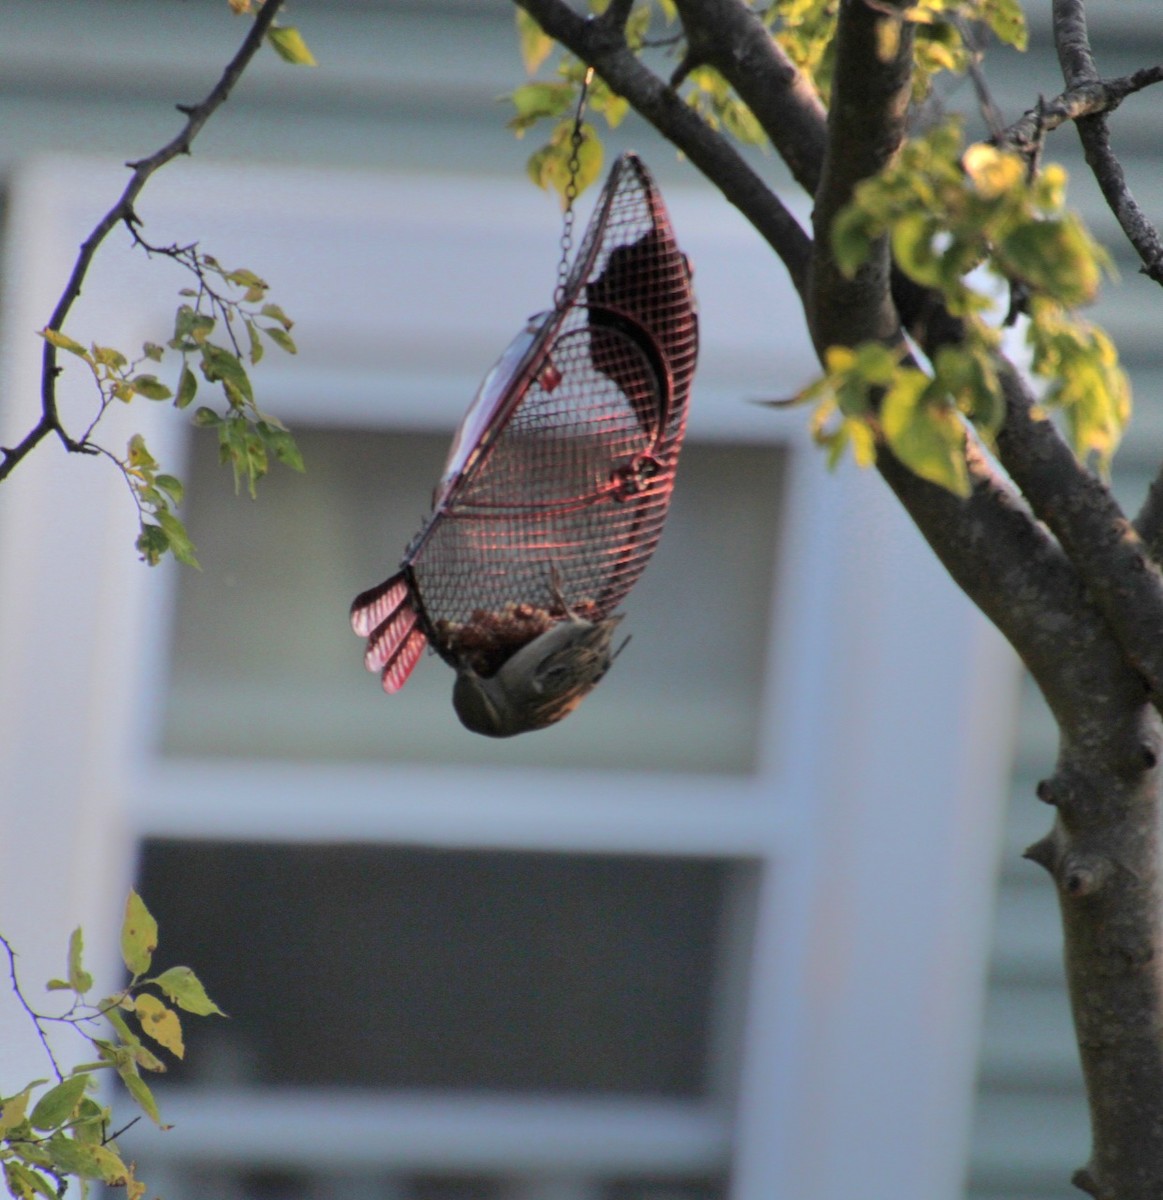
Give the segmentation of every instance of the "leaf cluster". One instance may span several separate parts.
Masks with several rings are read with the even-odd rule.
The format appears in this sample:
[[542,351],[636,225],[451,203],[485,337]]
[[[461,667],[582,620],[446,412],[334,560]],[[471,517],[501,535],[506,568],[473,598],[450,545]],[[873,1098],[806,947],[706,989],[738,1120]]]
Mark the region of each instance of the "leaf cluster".
[[[895,12],[887,5],[882,6],[884,17],[879,26],[880,54],[887,60],[896,52],[903,23],[914,25],[913,99],[919,101],[930,92],[935,77],[946,71],[962,75],[967,69],[975,52],[966,42],[964,34],[969,27],[985,28],[1000,42],[1022,50],[1027,46],[1027,30],[1020,0],[920,0]],[[760,15],[785,53],[826,101],[830,93],[834,64],[834,32],[839,0],[772,0]]]
[[[139,357],[132,360],[115,348],[93,344],[87,348],[58,329],[46,328],[40,334],[54,346],[81,359],[90,368],[100,395],[100,409],[82,440],[85,444],[104,412],[115,401],[127,403],[139,396],[186,410],[199,394],[199,378],[221,391],[222,409],[200,405],[193,415],[196,427],[218,429],[221,462],[231,465],[237,492],[245,479],[249,494],[254,498],[258,481],[268,472],[272,458],[299,472],[305,467],[292,435],[278,419],[259,410],[248,369],[262,361],[267,342],[292,355],[298,351],[291,333],[293,322],[280,306],[267,300],[269,285],[249,268],[227,269],[195,246],[146,249],[174,259],[195,274],[198,286],[182,289],[172,335],[165,346],[146,342]],[[162,472],[139,433],[130,439],[124,459],[113,455],[133,493],[139,512],[138,552],[148,565],[156,565],[168,552],[185,565],[198,566],[195,549],[177,509],[185,491],[178,477]],[[176,392],[153,373],[140,370],[144,363],[162,363],[168,350],[181,354]]]
[[[920,475],[963,492],[962,435],[944,414],[958,412],[969,419],[990,445],[1004,417],[995,365],[1000,333],[986,319],[995,308],[999,281],[1008,287],[1026,316],[1025,333],[1031,352],[1031,371],[1043,382],[1043,407],[1063,411],[1076,454],[1096,457],[1102,470],[1108,467],[1130,413],[1130,389],[1109,336],[1073,311],[1095,298],[1108,257],[1077,216],[1065,209],[1065,171],[1053,163],[1033,178],[1020,155],[979,142],[963,150],[959,126],[951,121],[906,144],[893,164],[878,177],[863,182],[832,228],[833,250],[839,267],[850,275],[860,268],[881,238],[888,237],[896,265],[915,281],[940,293],[949,311],[963,320],[965,341],[940,350],[924,385],[903,366],[884,397],[883,432],[898,455]],[[822,395],[856,385],[852,371],[874,360],[857,355],[856,366],[844,360],[844,377],[823,388]],[[885,382],[875,370],[865,370],[865,388],[871,397]],[[850,401],[845,413],[859,417]]]
[[165,1128],[155,1099],[141,1072],[163,1072],[167,1068],[159,1052],[183,1058],[182,1013],[198,1016],[222,1015],[190,967],[179,966],[149,975],[158,940],[158,925],[136,891],[129,894],[120,936],[122,958],[130,977],[123,990],[92,1003],[88,998],[94,980],[83,964],[83,936],[79,928],[70,936],[65,977],[49,980],[47,990],[73,993],[72,1005],[62,1017],[47,1017],[28,1010],[43,1038],[43,1023],[67,1023],[87,1040],[96,1058],[65,1073],[58,1070],[55,1083],[38,1079],[0,1100],[0,1162],[9,1194],[16,1200],[61,1200],[71,1179],[79,1181],[83,1197],[91,1181],[126,1189],[127,1200],[140,1200],[146,1190],[108,1132],[112,1112],[93,1095],[97,1071],[114,1070],[137,1107],[161,1128]]
[[[528,157],[526,170],[532,181],[545,190],[554,189],[564,205],[570,200],[567,193],[572,177],[577,196],[600,177],[604,158],[601,140],[592,124],[583,121],[578,131],[581,139],[574,145],[575,120],[586,68],[573,57],[564,53],[556,64],[554,80],[533,80],[505,96],[515,110],[507,125],[520,138],[545,119],[555,122],[548,140]],[[527,74],[534,77],[549,58],[556,45],[523,9],[516,9],[518,41]],[[592,78],[586,89],[586,105],[590,111],[601,114],[609,128],[617,128],[629,110],[627,101],[613,93],[600,77]],[[645,31],[637,14],[628,28],[628,37]],[[649,9],[642,9],[644,13],[648,24]],[[576,173],[572,161],[576,155]]]

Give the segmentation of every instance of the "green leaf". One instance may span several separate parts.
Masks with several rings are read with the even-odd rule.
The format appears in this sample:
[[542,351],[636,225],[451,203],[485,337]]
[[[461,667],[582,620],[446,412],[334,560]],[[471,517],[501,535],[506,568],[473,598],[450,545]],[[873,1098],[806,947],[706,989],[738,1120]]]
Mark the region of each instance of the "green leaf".
[[82,1143],[62,1134],[49,1139],[45,1144],[54,1166],[62,1173],[74,1175],[87,1179],[100,1180],[112,1186],[124,1186],[131,1177],[131,1172],[117,1153],[107,1145],[99,1145]]
[[82,994],[86,992],[92,987],[93,981],[91,975],[82,967],[83,945],[83,935],[81,927],[77,927],[70,936],[68,950],[68,986],[78,993]]
[[279,462],[300,473],[305,472],[305,465],[300,451],[290,432],[282,428],[272,426],[264,420],[256,426],[260,436]]
[[145,374],[133,377],[130,381],[134,390],[146,398],[152,400],[169,400],[173,394],[171,390],[157,379],[155,375]]
[[131,1029],[119,1010],[115,1007],[105,1006],[105,1015],[118,1034],[122,1044],[115,1044],[93,1039],[109,1063],[120,1073],[125,1069],[140,1067],[146,1070],[163,1072],[167,1069],[165,1063],[146,1047]]
[[90,362],[90,352],[83,346],[60,331],[46,327],[40,331],[40,335],[57,348],[67,351]]
[[179,380],[178,392],[175,401],[175,408],[184,409],[192,402],[197,390],[197,378],[185,363],[183,364]]
[[569,82],[535,82],[518,87],[508,97],[516,110],[515,116],[509,121],[508,126],[520,135],[537,122],[546,118],[557,118],[572,110],[575,100],[575,87]]
[[89,1074],[77,1074],[71,1076],[48,1091],[38,1101],[31,1114],[30,1121],[34,1128],[43,1131],[53,1130],[64,1124],[73,1114],[91,1080]]
[[840,212],[833,224],[831,237],[834,255],[839,269],[848,277],[852,277],[856,271],[867,259],[875,236],[868,213],[853,205],[849,205]]
[[135,890],[131,890],[127,902],[120,938],[122,958],[131,975],[136,978],[148,971],[157,943],[158,934],[157,923],[148,910],[144,902]]
[[283,60],[293,65],[316,66],[317,62],[296,27],[272,27],[268,32],[267,37],[274,49]]
[[152,981],[168,998],[184,1010],[197,1015],[225,1015],[222,1011],[208,996],[201,982],[192,970],[185,966],[176,966],[168,969]]
[[129,440],[127,450],[127,460],[129,467],[139,472],[150,473],[157,470],[158,464],[149,452],[143,437],[139,434],[133,434]]
[[260,277],[256,273],[245,268],[240,268],[227,273],[225,277],[228,282],[247,289],[258,289],[264,292],[270,286]]
[[297,345],[289,334],[279,327],[260,327],[265,334],[282,349],[291,354],[297,354]]
[[955,410],[943,400],[929,399],[929,379],[919,370],[902,368],[885,394],[881,407],[880,418],[886,439],[893,452],[913,473],[962,497],[968,496],[970,487],[965,457],[965,429]]
[[11,1195],[17,1200],[34,1200],[38,1195],[45,1200],[59,1200],[58,1193],[40,1173],[17,1161],[6,1161],[4,1165],[5,1180]]
[[184,486],[178,478],[167,474],[158,474],[155,480],[155,484],[167,493],[175,504],[181,504],[184,496]]
[[927,213],[919,211],[903,213],[893,225],[891,233],[891,241],[894,259],[905,273],[918,282],[927,286],[938,287],[942,281],[940,255],[934,251],[934,235],[937,231]]
[[998,248],[999,259],[1007,272],[1070,307],[1093,301],[1100,284],[1099,261],[1081,224],[1071,216],[1055,221],[1029,221],[1016,228],[1003,238]]
[[516,25],[521,56],[527,74],[534,75],[553,49],[554,42],[525,10],[518,8],[516,12]]
[[94,344],[91,349],[93,359],[99,364],[120,371],[128,365],[128,360],[124,354],[115,348],[99,346]]
[[181,305],[175,315],[175,326],[174,335],[169,344],[171,348],[186,350],[195,349],[203,343],[215,327],[216,322],[213,317],[199,312],[188,305]]
[[222,382],[228,398],[234,403],[232,391],[249,403],[253,403],[253,392],[246,370],[236,355],[229,351],[212,343],[206,343],[202,349],[201,369],[205,378],[211,382]]
[[162,1122],[159,1109],[155,1098],[151,1090],[146,1083],[136,1071],[127,1068],[119,1071],[120,1078],[134,1100],[146,1115],[162,1129],[172,1128]]
[[196,557],[195,548],[183,522],[172,512],[160,510],[156,513],[157,520],[166,534],[170,550],[178,561],[186,565],[200,569],[200,565]]
[[249,340],[249,359],[252,365],[256,365],[263,358],[264,350],[259,334],[259,330],[254,321],[247,318],[245,322]]
[[[533,154],[527,164],[527,171],[535,183],[546,189],[551,187],[558,192],[564,208],[567,198],[567,189],[571,178],[570,163],[573,152],[572,140],[573,122],[566,119],[558,125],[549,144]],[[587,123],[581,129],[582,140],[578,148],[578,169],[575,183],[578,196],[600,176],[603,158],[602,144],[592,126]]]
[[180,1019],[176,1012],[152,995],[143,994],[135,997],[135,1012],[141,1025],[142,1031],[153,1040],[179,1058],[183,1058],[185,1052]]
[[143,356],[152,361],[160,363],[164,359],[165,348],[155,343],[149,342],[143,343]]
[[219,426],[219,454],[221,463],[230,463],[233,472],[236,491],[240,488],[242,480],[246,479],[248,492],[252,499],[256,497],[256,484],[267,472],[269,464],[266,447],[261,437],[243,416],[236,415],[229,418]]
[[1028,43],[1028,36],[1024,12],[1020,0],[982,0],[980,16],[999,40],[1021,51],[1026,51]]
[[265,303],[260,310],[260,315],[270,318],[280,323],[288,332],[292,327],[294,323],[285,313],[278,304],[270,303]]
[[[70,1127],[75,1139],[82,1142],[103,1144],[110,1119],[110,1112],[108,1108],[100,1104],[89,1094],[81,1099]],[[107,1067],[109,1063],[99,1063],[95,1069]]]
[[222,422],[222,418],[217,412],[210,408],[205,406],[200,406],[196,411],[194,415],[194,426],[201,428],[210,428],[218,425]]

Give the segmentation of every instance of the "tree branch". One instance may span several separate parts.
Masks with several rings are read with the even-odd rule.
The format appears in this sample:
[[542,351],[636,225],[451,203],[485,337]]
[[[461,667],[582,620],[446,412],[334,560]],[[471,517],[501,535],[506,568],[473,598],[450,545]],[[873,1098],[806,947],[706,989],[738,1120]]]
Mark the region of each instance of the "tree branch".
[[[1076,123],[1087,161],[1113,213],[1142,260],[1144,273],[1163,284],[1163,241],[1131,196],[1121,165],[1112,151],[1104,109],[1096,109],[1093,115],[1081,117]],[[1053,0],[1053,31],[1060,64],[1068,89],[1084,93],[1103,88],[1090,47],[1083,0]],[[1152,564],[1163,564],[1163,472],[1162,468],[1151,486],[1133,527]],[[1124,96],[1134,89],[1134,83],[1144,86],[1163,78],[1163,67],[1138,72],[1122,81],[1112,81],[1116,90],[1125,87]]]
[[1156,83],[1163,82],[1163,65],[1140,69],[1130,75],[1104,80],[1099,79],[1083,82],[1064,91],[1052,100],[1025,112],[1021,118],[1002,131],[998,140],[1019,150],[1028,151],[1036,146],[1044,134],[1055,130],[1065,123],[1089,116],[1112,112],[1130,95]]
[[[896,153],[906,137],[912,70],[913,26],[899,17],[888,15],[860,0],[841,0],[835,39],[836,64],[826,150],[813,210],[814,239],[808,317],[813,338],[819,352],[834,344],[853,346],[869,339],[904,346],[890,287],[891,265],[887,234],[877,240],[861,267],[850,277],[840,270],[831,251],[831,230],[839,211],[851,202],[857,184],[878,174]],[[885,56],[879,39],[883,22],[896,22],[896,44],[891,55]]]
[[687,35],[690,64],[705,63],[719,71],[751,111],[798,183],[812,196],[817,189],[827,142],[826,111],[816,90],[791,61],[752,9],[738,0],[678,0],[676,5]]
[[1129,664],[1141,675],[1155,707],[1163,711],[1163,643],[1158,634],[1163,625],[1163,574],[1106,485],[1082,466],[1049,421],[1033,418],[1034,400],[1016,370],[1004,361],[1000,375],[1007,413],[997,440],[1000,460],[1032,506],[1035,515],[1046,524],[1062,546],[1125,653]]
[[1112,150],[1106,113],[1114,109],[1127,94],[1163,79],[1163,67],[1147,68],[1131,76],[1104,84],[1100,77],[1090,45],[1083,0],[1054,0],[1052,14],[1055,46],[1068,91],[1084,95],[1089,91],[1095,93],[1095,107],[1078,114],[1075,122],[1086,159],[1108,205],[1142,262],[1142,272],[1163,285],[1163,241],[1132,195],[1120,163]]
[[1084,0],[1052,0],[1052,24],[1055,47],[1064,79],[1069,87],[1076,87],[1086,83],[1097,82],[1100,77],[1090,46],[1085,10]]
[[631,103],[632,107],[683,153],[749,221],[783,261],[799,294],[805,293],[810,249],[809,239],[794,217],[727,141],[712,129],[663,81],[644,66],[629,49],[615,22],[581,17],[562,0],[515,0],[547,33],[599,73],[610,88]]
[[[123,221],[132,228],[138,222],[133,205],[152,175],[179,155],[190,153],[192,143],[211,116],[228,98],[233,88],[260,47],[284,0],[266,0],[238,51],[206,98],[194,107],[177,106],[187,119],[178,135],[149,157],[127,164],[133,173],[120,197],[96,225],[82,244],[69,279],[46,326],[50,330],[59,331],[79,296],[95,254],[109,233]],[[6,478],[24,457],[48,436],[55,433],[69,452],[92,452],[85,442],[71,438],[60,421],[56,393],[56,383],[59,372],[56,347],[46,339],[42,355],[41,390],[41,416],[34,428],[13,448],[0,448],[0,480]]]

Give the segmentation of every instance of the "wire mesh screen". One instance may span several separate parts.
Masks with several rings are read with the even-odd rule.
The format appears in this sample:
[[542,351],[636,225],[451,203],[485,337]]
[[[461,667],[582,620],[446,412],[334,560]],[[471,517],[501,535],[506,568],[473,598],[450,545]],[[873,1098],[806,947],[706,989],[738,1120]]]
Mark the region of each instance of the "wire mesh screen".
[[490,674],[513,651],[562,617],[561,601],[590,621],[609,615],[635,583],[659,540],[674,479],[697,348],[688,271],[651,180],[637,159],[627,155],[616,164],[567,283],[564,307],[547,317],[526,369],[529,380],[486,452],[464,473],[407,559],[438,649],[451,659],[467,658],[481,674]]
[[697,324],[689,267],[677,245],[656,185],[636,155],[624,154],[615,162],[553,311],[534,319],[509,347],[486,378],[455,436],[431,516],[404,556],[402,575],[357,599],[352,618],[357,631],[370,636],[368,666],[382,669],[385,689],[401,687],[427,640],[452,665],[467,663],[481,675],[491,675],[519,648],[572,613],[594,622],[608,616],[635,584],[659,541],[675,477],[697,352]]

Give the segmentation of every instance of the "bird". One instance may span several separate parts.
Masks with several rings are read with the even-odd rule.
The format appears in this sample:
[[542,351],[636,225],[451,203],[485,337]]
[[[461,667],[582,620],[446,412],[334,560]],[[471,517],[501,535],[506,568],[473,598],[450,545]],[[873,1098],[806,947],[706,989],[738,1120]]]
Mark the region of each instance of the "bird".
[[629,639],[612,649],[613,635],[624,614],[617,613],[596,622],[581,617],[566,607],[567,616],[530,641],[506,660],[492,676],[482,676],[465,660],[458,665],[452,705],[460,721],[469,731],[495,738],[504,738],[549,727],[573,712],[588,693],[598,684]]

